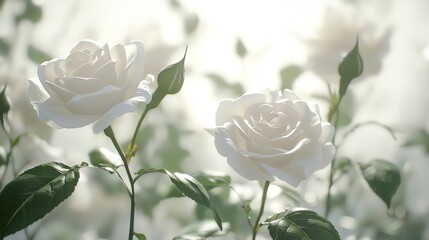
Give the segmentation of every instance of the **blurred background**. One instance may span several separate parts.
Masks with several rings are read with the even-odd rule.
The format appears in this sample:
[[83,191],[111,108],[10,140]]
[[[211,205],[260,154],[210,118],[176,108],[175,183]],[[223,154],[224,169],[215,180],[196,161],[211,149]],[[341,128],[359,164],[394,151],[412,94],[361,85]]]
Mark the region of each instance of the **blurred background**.
[[[348,166],[333,188],[335,206],[330,218],[344,240],[371,239],[394,240],[398,239],[419,240],[429,239],[429,188],[423,186],[429,181],[429,137],[428,133],[429,87],[429,2],[425,0],[402,1],[398,0],[326,0],[322,1],[300,0],[231,1],[163,0],[0,0],[0,91],[7,82],[6,95],[11,107],[8,117],[12,137],[27,132],[13,152],[17,172],[51,161],[61,161],[70,165],[88,161],[88,152],[101,146],[115,150],[104,134],[94,135],[90,127],[75,129],[52,129],[39,120],[27,98],[28,78],[37,77],[37,64],[55,57],[64,57],[81,39],[92,39],[101,42],[126,44],[132,40],[144,41],[146,49],[145,73],[156,75],[166,66],[180,60],[188,45],[185,83],[179,94],[167,97],[158,109],[151,111],[144,123],[138,138],[140,149],[131,167],[135,172],[142,167],[162,168],[191,174],[200,171],[212,171],[230,175],[235,190],[257,210],[261,189],[257,182],[249,182],[232,171],[225,159],[216,152],[212,138],[204,129],[214,126],[215,113],[220,99],[235,98],[248,91],[270,88],[277,89],[291,88],[304,99],[320,105],[322,115],[326,116],[329,105],[329,89],[338,89],[337,65],[358,39],[365,68],[363,73],[350,87],[342,107],[342,124],[338,131],[338,157],[350,159],[352,163],[363,163],[376,159],[388,160],[397,165],[402,175],[402,182],[389,210],[370,189],[354,165]],[[54,211],[28,228],[28,236],[22,231],[5,238],[9,240],[28,239],[58,239],[62,240],[123,239],[127,232],[129,199],[116,178],[101,170],[84,169],[75,193]],[[151,239],[169,239],[185,231],[184,227],[205,219],[211,224],[211,215],[189,199],[165,198],[171,184],[165,177],[154,174],[139,179],[135,229]],[[322,214],[327,190],[328,167],[295,188],[279,181],[271,188],[265,216],[291,206],[304,206]],[[224,220],[230,223],[230,233],[217,239],[249,239],[250,230],[246,224],[246,216],[235,193],[227,188],[210,192]],[[115,120],[113,127],[120,142],[127,146],[140,113],[132,113]],[[395,132],[396,140],[383,128],[376,125],[365,125],[344,136],[353,126],[373,121],[388,126]],[[0,136],[0,155],[10,148],[2,130]],[[261,229],[261,239],[268,238],[267,230]],[[13,177],[10,172],[5,178],[9,182]],[[0,173],[5,167],[0,164]]]

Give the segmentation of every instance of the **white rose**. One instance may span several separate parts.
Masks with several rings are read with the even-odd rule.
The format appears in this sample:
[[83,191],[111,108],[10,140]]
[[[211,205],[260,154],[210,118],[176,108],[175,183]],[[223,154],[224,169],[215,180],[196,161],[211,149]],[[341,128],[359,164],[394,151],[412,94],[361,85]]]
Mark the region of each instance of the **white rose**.
[[74,128],[81,127],[93,123],[94,134],[102,131],[110,125],[114,119],[126,113],[135,111],[140,103],[148,104],[151,100],[151,93],[148,85],[153,81],[153,76],[149,75],[143,80],[144,47],[143,43],[136,41],[124,46],[119,44],[110,48],[107,44],[103,45],[89,40],[80,41],[71,51],[69,56],[64,59],[54,59],[41,64],[38,69],[38,78],[30,79],[29,98],[40,119],[47,122],[51,127]]
[[330,123],[322,121],[318,112],[311,110],[307,103],[302,100],[290,90],[281,91],[268,91],[261,93],[248,93],[234,100],[225,100],[220,103],[216,116],[216,128],[212,132],[215,137],[215,144],[218,151],[221,155],[227,157],[228,164],[236,171],[244,177],[250,180],[261,180],[274,181],[274,176],[295,186],[308,177],[315,171],[326,167],[334,157],[335,149],[332,142],[334,130]]

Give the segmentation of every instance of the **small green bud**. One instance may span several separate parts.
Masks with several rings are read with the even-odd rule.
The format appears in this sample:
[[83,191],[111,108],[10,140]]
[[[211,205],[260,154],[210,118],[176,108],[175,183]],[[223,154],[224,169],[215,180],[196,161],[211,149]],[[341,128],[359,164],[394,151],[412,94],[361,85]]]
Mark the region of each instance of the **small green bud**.
[[178,62],[168,66],[161,71],[158,76],[157,81],[158,85],[158,89],[167,95],[168,94],[175,94],[179,92],[183,85],[184,81],[184,64],[187,51],[186,47],[185,53],[182,59]]
[[3,119],[4,115],[8,113],[10,109],[10,105],[9,104],[5,93],[6,89],[6,87],[5,86],[3,90],[0,94],[0,121],[2,125],[3,123]]
[[358,40],[356,40],[356,43],[353,49],[350,51],[339,65],[338,71],[340,75],[340,91],[339,93],[340,97],[344,95],[348,87],[348,86],[354,78],[356,78],[362,74],[364,66],[363,61],[360,55],[358,45]]

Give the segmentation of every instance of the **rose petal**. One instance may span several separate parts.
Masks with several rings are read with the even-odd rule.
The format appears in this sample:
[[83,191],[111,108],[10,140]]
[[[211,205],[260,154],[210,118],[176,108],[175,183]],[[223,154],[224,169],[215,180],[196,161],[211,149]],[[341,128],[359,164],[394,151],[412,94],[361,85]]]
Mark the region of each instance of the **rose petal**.
[[227,137],[229,129],[222,127],[216,128],[215,139],[215,145],[219,153],[223,156],[227,157],[228,164],[238,173],[242,176],[250,180],[265,180],[272,181],[273,177],[265,172],[265,171],[256,164],[247,158],[239,154],[239,151],[235,148],[235,144]]
[[83,95],[76,95],[71,98],[66,104],[66,108],[72,112],[76,114],[91,115],[99,115],[107,112],[111,108],[118,103],[122,102],[124,100],[125,88],[120,88],[113,86],[107,86],[97,91]]
[[130,112],[134,112],[139,105],[139,104],[143,103],[148,104],[151,100],[151,95],[149,87],[144,81],[139,86],[137,91],[135,97],[131,98],[124,102],[119,103],[112,108],[98,120],[94,123],[93,128],[93,133],[98,133],[102,131],[108,127],[112,122],[116,118]]
[[[92,61],[92,55],[86,52],[73,52],[65,59],[67,68],[73,71],[83,64],[87,63],[91,61]],[[71,74],[72,72],[70,71],[67,73]]]
[[286,99],[294,101],[299,100],[301,100],[294,92],[289,89],[285,89],[284,91],[283,89],[282,95],[282,99]]
[[92,53],[96,52],[97,50],[101,48],[102,45],[99,43],[93,40],[81,40],[70,52],[71,54],[75,52],[81,52],[88,51],[88,50]]
[[267,164],[261,164],[261,165],[266,171],[284,181],[295,187],[297,187],[301,181],[305,179],[303,176],[303,169],[297,166],[291,165],[289,165],[283,168],[276,168],[271,166]]
[[[310,144],[311,140],[306,138],[300,141],[294,148],[289,150],[285,149],[282,151],[280,149],[276,149],[271,153],[265,153],[259,154],[257,151],[265,152],[262,150],[263,146],[257,145],[252,146],[254,151],[243,150],[239,151],[245,156],[251,158],[256,162],[261,163],[266,163],[271,165],[275,167],[282,167],[288,164],[296,158],[295,154],[298,154],[303,151],[302,149],[306,145]],[[280,150],[281,152],[276,152]]]
[[55,72],[55,65],[59,59],[53,59],[53,60],[42,63],[38,68],[38,77],[40,81],[40,82],[44,88],[51,97],[60,98],[55,91],[50,88],[46,83],[46,82],[53,81],[57,78],[57,74]]
[[70,91],[75,93],[75,95],[78,94],[86,94],[97,91],[106,85],[104,81],[100,79],[91,78],[71,77],[67,77],[65,78],[60,78],[56,79],[55,83]]
[[120,74],[119,78],[119,82],[128,86],[131,91],[127,92],[126,96],[132,96],[133,94],[132,90],[136,88],[143,79],[144,75],[144,54],[145,52],[143,43],[139,41],[134,41],[129,44],[125,46],[125,49],[127,57],[127,65],[124,71]]
[[[124,46],[119,44],[118,44],[114,46],[113,47],[110,51],[112,61],[115,61],[116,59],[116,72],[118,73],[122,72],[125,68],[127,64],[126,52]],[[119,77],[118,75],[117,77]]]
[[[81,63],[77,68],[71,68],[70,66],[70,69],[75,69],[68,73],[68,76],[75,77],[77,77],[88,78],[93,76],[92,71],[93,73],[93,63],[91,62],[83,62],[85,63]],[[72,63],[73,65],[76,64],[76,65],[79,63]],[[69,62],[66,63],[69,64]]]
[[299,166],[303,169],[305,178],[309,176],[315,171],[319,169],[320,169],[321,165],[323,165],[323,156],[322,147],[320,144],[312,142],[313,143],[303,147],[300,152],[296,155],[294,160],[293,163],[294,165]]
[[39,119],[46,122],[52,127],[71,128],[76,128],[85,126],[95,121],[99,116],[95,115],[78,115],[70,113],[64,106],[60,105],[51,104],[51,102],[47,101],[46,102],[39,104],[38,113]]
[[326,122],[322,122],[322,131],[320,135],[319,140],[322,144],[323,143],[327,142],[332,141],[334,134],[335,129],[334,128],[330,123]]
[[106,84],[113,85],[117,85],[117,79],[118,75],[116,71],[116,64],[118,63],[114,62],[111,61],[107,63],[99,69],[97,71],[93,76],[94,78],[103,80],[105,83]]
[[328,142],[330,143],[326,143],[323,147],[323,159],[320,163],[320,165],[316,166],[316,169],[321,169],[329,165],[329,164],[333,159],[335,156],[336,149],[332,142]]
[[56,93],[52,95],[58,100],[60,100],[60,99],[65,102],[69,101],[69,100],[75,96],[75,93],[72,92],[54,83],[47,81],[45,83],[45,89],[47,90],[49,89]]
[[249,124],[249,122],[244,120],[242,117],[233,117],[232,121],[237,128],[239,134],[244,138],[254,142],[258,144],[265,144],[269,143],[269,139],[255,131]]
[[251,94],[246,94],[234,100],[228,99],[221,102],[216,113],[216,125],[219,126],[224,125],[222,124],[232,121],[233,116],[243,116],[247,108],[252,105],[258,103],[264,103],[266,100],[266,95],[259,93],[255,93]]
[[298,117],[301,122],[307,123],[311,121],[314,115],[310,109],[306,102],[299,100],[295,101],[294,102],[295,107],[296,105]]
[[110,50],[107,44],[106,44],[94,54],[98,55],[95,57],[95,61],[93,65],[92,74],[93,76],[98,71],[104,66],[110,62],[111,62],[112,58],[111,60]]
[[28,95],[29,98],[31,103],[37,112],[38,110],[38,105],[43,102],[47,100],[49,97],[48,93],[46,91],[40,83],[40,81],[36,78],[30,78],[29,84]]

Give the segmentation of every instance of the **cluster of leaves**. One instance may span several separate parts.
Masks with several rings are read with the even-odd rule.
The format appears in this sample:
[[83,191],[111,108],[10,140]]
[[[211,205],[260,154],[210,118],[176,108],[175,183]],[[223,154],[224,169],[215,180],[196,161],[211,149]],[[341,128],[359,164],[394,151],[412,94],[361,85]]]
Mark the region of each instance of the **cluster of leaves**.
[[[43,14],[42,8],[34,3],[32,0],[18,0],[23,2],[23,11],[14,17],[14,23],[17,27],[21,22],[28,21],[35,23],[39,22],[42,18]],[[34,45],[29,45],[27,49],[27,57],[32,61],[37,64],[53,58]],[[8,38],[0,38],[0,53],[3,57],[8,58],[10,54],[11,42]],[[3,4],[2,0],[0,7],[1,8]]]

